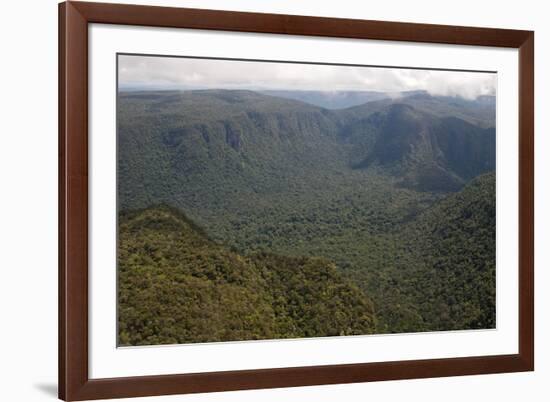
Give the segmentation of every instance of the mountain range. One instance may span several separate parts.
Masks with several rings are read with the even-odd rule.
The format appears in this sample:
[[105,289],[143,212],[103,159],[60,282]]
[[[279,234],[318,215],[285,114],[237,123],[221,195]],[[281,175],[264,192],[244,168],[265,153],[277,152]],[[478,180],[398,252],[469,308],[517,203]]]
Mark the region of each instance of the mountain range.
[[339,174],[351,168],[357,170],[378,167],[399,181],[400,185],[420,190],[437,191],[457,190],[471,178],[495,168],[495,135],[494,110],[489,103],[417,94],[397,100],[386,99],[343,110],[329,110],[301,102],[247,91],[207,90],[208,91],[123,93],[119,97],[118,131],[120,203],[123,208],[139,208],[155,202],[174,202],[178,205],[193,183],[216,180],[222,175],[230,175],[251,189],[261,187],[268,182],[269,187],[285,185],[289,176],[303,176],[321,170]]

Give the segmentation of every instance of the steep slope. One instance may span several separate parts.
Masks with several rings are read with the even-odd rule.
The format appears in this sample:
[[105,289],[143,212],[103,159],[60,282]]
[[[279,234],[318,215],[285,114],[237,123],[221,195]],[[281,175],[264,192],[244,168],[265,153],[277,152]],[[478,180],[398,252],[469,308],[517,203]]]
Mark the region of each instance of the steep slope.
[[429,297],[424,296],[420,308],[424,317],[431,314],[436,318],[437,328],[495,328],[495,297],[496,235],[495,173],[489,173],[472,180],[461,192],[450,196],[421,215],[418,220],[403,231],[404,240],[410,245],[415,244],[420,252],[419,258],[431,269],[432,278],[426,278],[426,284],[435,281],[440,286],[438,290],[429,293]]
[[155,203],[168,202],[179,207],[200,206],[207,200],[213,203],[233,197],[238,190],[244,199],[254,198],[255,194],[279,191],[298,176],[305,177],[312,186],[323,187],[322,180],[317,173],[321,168],[329,173],[345,168],[346,163],[345,150],[338,146],[337,127],[328,111],[298,102],[259,94],[249,91],[190,91],[166,93],[126,93],[120,95],[118,110],[118,149],[119,205],[123,208],[141,208]]
[[119,228],[118,274],[118,317],[119,345],[140,345],[326,336],[373,333],[375,324],[372,303],[358,288],[342,278],[332,263],[322,258],[295,258],[263,253],[244,257],[209,240],[205,233],[179,212],[166,206],[121,214]]
[[495,173],[489,173],[473,180],[459,193],[453,194],[429,208],[412,221],[397,230],[393,236],[386,237],[386,241],[394,245],[395,249],[389,256],[390,260],[382,267],[362,277],[368,291],[374,292],[380,331],[399,332],[491,328],[495,328],[495,218]]
[[394,103],[372,114],[356,123],[348,132],[348,141],[358,144],[353,153],[354,167],[365,168],[375,164],[383,167],[401,179],[400,185],[424,191],[455,191],[461,188],[465,182],[478,175],[495,169],[495,128],[481,128],[455,117],[436,118],[405,103]]
[[416,92],[404,93],[397,94],[389,98],[370,102],[340,111],[347,119],[362,118],[379,111],[393,104],[405,104],[411,106],[417,110],[436,118],[455,117],[482,128],[494,127],[496,118],[496,96],[480,96],[475,99],[465,99],[460,97],[446,96],[433,96],[423,91]]

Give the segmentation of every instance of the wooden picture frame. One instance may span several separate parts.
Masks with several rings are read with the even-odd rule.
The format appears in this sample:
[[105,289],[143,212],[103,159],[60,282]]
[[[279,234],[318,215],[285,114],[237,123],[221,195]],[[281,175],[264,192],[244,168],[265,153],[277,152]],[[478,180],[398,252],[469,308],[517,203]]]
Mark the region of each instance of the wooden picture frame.
[[[66,2],[59,5],[59,397],[64,400],[79,400],[128,397],[345,383],[527,371],[534,370],[534,198],[534,32],[528,31],[327,18],[144,6],[74,2]],[[221,372],[99,379],[90,379],[88,372],[88,159],[88,26],[92,23],[234,31],[347,38],[502,47],[519,49],[519,259],[519,354],[507,355],[284,368]]]

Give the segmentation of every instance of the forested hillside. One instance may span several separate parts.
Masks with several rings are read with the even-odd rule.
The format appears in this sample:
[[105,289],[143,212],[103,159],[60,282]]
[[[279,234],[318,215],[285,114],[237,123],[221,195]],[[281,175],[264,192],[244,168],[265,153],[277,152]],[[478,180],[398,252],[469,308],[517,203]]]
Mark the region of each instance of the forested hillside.
[[212,242],[204,232],[179,212],[167,207],[154,207],[120,216],[118,266],[118,320],[120,345],[172,344],[181,343],[366,334],[374,332],[375,324],[372,303],[358,288],[339,274],[334,264],[322,258],[294,258],[265,253],[242,256]]
[[496,263],[495,258],[495,176],[493,172],[476,178],[458,193],[452,194],[430,207],[411,221],[395,228],[393,232],[382,236],[378,241],[388,250],[381,258],[370,262],[370,270],[358,265],[350,275],[374,297],[379,321],[377,332],[400,332],[494,328],[496,323],[495,308]]

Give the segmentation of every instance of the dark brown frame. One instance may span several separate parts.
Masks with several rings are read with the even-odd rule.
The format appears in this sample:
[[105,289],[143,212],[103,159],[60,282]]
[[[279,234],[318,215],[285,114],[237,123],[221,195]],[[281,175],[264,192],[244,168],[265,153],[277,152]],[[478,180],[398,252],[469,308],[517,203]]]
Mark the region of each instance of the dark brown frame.
[[[527,31],[312,17],[145,6],[74,2],[66,2],[59,5],[59,397],[64,400],[78,400],[298,386],[525,371],[534,371],[534,159],[534,32]],[[100,23],[317,36],[505,47],[519,49],[519,354],[506,355],[287,368],[101,379],[89,379],[88,372],[88,45],[88,23]]]

